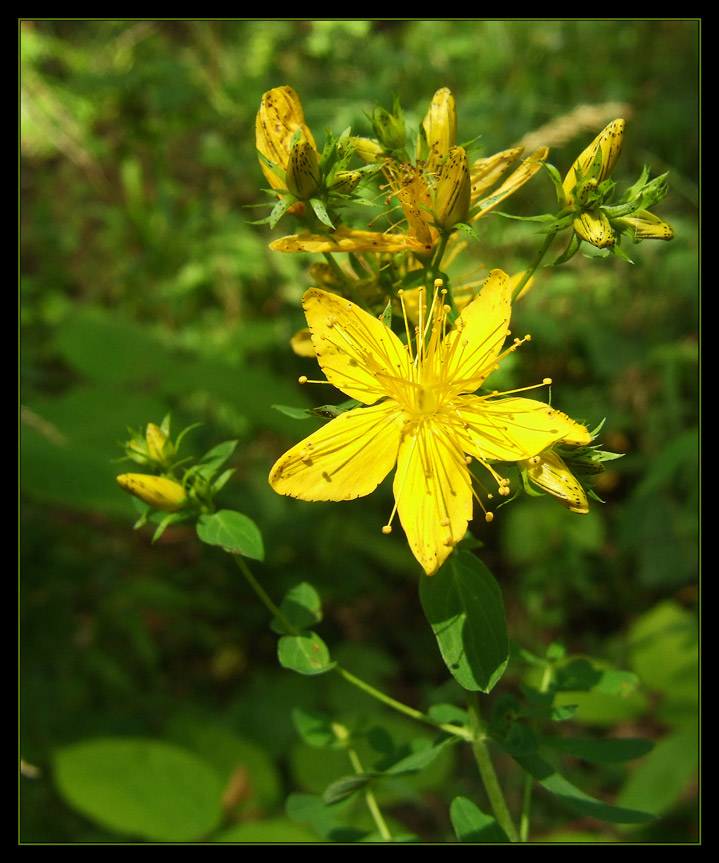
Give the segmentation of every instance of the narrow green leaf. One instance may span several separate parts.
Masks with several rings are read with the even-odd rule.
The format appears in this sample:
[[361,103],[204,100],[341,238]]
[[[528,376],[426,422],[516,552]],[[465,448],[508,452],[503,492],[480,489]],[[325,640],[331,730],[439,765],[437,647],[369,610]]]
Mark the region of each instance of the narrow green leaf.
[[432,743],[423,741],[424,745],[418,750],[402,758],[382,772],[388,775],[397,775],[413,773],[419,771],[434,761],[443,751],[448,745],[455,742],[455,738],[449,737],[445,737],[438,742]]
[[281,665],[286,668],[305,675],[312,675],[324,673],[332,669],[336,663],[330,661],[328,649],[322,640],[314,633],[310,632],[296,636],[286,635],[280,638],[278,645],[278,658]]
[[281,413],[294,419],[301,420],[305,420],[309,418],[310,414],[307,409],[275,404],[274,403],[271,407]]
[[471,801],[463,797],[455,797],[450,806],[450,818],[456,835],[460,842],[493,844],[510,842],[507,835],[494,818],[484,813]]
[[490,572],[478,558],[468,552],[457,551],[435,575],[420,578],[420,598],[423,609],[437,639],[440,651],[446,665],[459,684],[467,690],[489,692],[502,676],[508,660],[509,646],[506,621],[500,589]]
[[208,544],[219,546],[229,553],[242,555],[260,561],[264,559],[264,551],[261,533],[253,521],[248,517],[238,512],[230,510],[221,510],[213,514],[201,515],[197,523],[197,533],[200,540]]
[[559,798],[571,808],[581,814],[612,823],[643,823],[655,820],[655,816],[649,813],[610,805],[596,799],[582,791],[557,772],[552,766],[537,755],[515,756],[515,760],[545,789]]
[[365,774],[359,774],[350,776],[343,777],[329,785],[322,796],[323,802],[328,805],[343,801],[368,785],[373,777]]
[[588,761],[602,763],[612,763],[625,761],[641,757],[653,749],[654,743],[648,739],[637,738],[595,739],[585,738],[544,738],[543,743],[556,751]]

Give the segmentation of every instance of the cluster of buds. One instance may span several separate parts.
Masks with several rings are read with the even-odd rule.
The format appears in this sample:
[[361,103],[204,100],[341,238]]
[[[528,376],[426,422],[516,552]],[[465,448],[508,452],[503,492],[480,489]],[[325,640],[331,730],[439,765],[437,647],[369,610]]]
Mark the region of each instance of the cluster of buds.
[[195,464],[188,467],[189,458],[179,459],[178,454],[181,440],[194,426],[185,428],[173,442],[170,436],[170,418],[168,414],[160,425],[148,423],[144,433],[130,430],[130,438],[122,444],[126,458],[140,465],[150,472],[140,473],[126,473],[117,477],[118,485],[138,500],[141,513],[135,527],[140,527],[149,520],[159,523],[152,541],[157,540],[169,525],[194,520],[200,515],[215,512],[214,498],[234,472],[230,469],[220,472],[221,467],[234,451],[236,441],[227,442],[212,449]]

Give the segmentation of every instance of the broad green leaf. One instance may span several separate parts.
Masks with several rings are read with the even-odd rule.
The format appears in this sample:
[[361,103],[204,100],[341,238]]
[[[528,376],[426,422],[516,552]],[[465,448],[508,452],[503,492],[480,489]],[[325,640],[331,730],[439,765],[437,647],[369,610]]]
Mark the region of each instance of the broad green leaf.
[[586,738],[544,738],[542,742],[556,751],[588,761],[600,763],[612,763],[625,761],[641,757],[653,749],[654,743],[650,740],[639,738],[594,739]]
[[318,834],[312,829],[293,822],[287,818],[277,817],[258,820],[249,820],[242,823],[235,824],[212,837],[213,844],[221,842],[238,844],[265,845],[271,845],[282,844],[291,845],[312,844],[318,841]]
[[345,825],[338,817],[352,804],[350,798],[340,802],[331,807],[327,806],[320,795],[293,793],[288,796],[286,804],[287,815],[294,821],[302,822],[309,825],[328,841],[337,842],[358,842],[370,834],[366,831]]
[[459,684],[467,690],[489,692],[502,676],[508,660],[509,648],[507,629],[501,593],[496,581],[481,561],[469,552],[457,551],[435,575],[420,578],[420,598],[423,609],[437,639],[440,651],[446,665]]
[[221,824],[223,783],[215,770],[204,761],[183,749],[161,741],[137,738],[103,738],[70,745],[56,752],[54,763],[54,778],[58,791],[68,804],[95,822],[120,834],[158,842],[190,842],[202,840]]
[[596,799],[577,788],[538,755],[515,756],[515,760],[545,789],[559,798],[571,808],[581,814],[612,823],[643,823],[655,820],[655,816],[647,812],[610,805]]
[[455,797],[450,806],[450,818],[456,835],[460,842],[483,843],[505,843],[509,842],[507,835],[494,818],[484,813],[471,801],[463,797]]
[[208,544],[219,546],[229,553],[242,555],[260,561],[264,559],[264,551],[262,537],[255,523],[248,517],[238,512],[230,510],[221,510],[213,514],[201,516],[197,523],[197,533],[200,540]]
[[324,673],[332,669],[336,663],[330,661],[328,649],[322,640],[314,633],[310,632],[295,636],[287,635],[281,637],[278,643],[278,658],[281,665],[286,668],[307,675],[312,675]]
[[[280,605],[280,610],[288,621],[298,630],[307,629],[322,620],[321,600],[318,593],[312,585],[302,582],[289,590],[284,596]],[[277,632],[288,634],[276,618],[272,623],[272,628]]]

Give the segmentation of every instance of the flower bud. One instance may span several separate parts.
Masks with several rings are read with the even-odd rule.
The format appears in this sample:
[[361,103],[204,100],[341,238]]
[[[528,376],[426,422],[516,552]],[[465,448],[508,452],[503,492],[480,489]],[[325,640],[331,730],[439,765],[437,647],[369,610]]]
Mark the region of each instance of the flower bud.
[[348,195],[357,187],[362,178],[362,174],[358,171],[351,171],[343,170],[335,173],[329,188],[333,192],[341,194]]
[[287,189],[300,200],[306,201],[316,195],[321,185],[321,176],[317,154],[312,145],[308,141],[300,140],[292,148],[286,173],[286,181]]
[[156,509],[168,512],[176,512],[185,508],[189,501],[184,488],[178,483],[167,478],[146,474],[137,474],[131,473],[118,476],[117,481],[121,488]]
[[148,455],[153,462],[162,465],[166,463],[168,456],[173,456],[175,449],[166,432],[159,426],[153,423],[148,423],[145,437]]
[[457,129],[457,122],[455,100],[449,88],[442,88],[435,93],[429,110],[422,124],[426,137],[429,150],[426,166],[427,172],[433,172],[456,143]]
[[[304,114],[300,100],[295,91],[289,85],[268,90],[263,96],[256,120],[256,146],[258,151],[272,163],[284,171],[287,167],[291,142],[298,128],[301,128],[301,138],[314,147],[315,143],[311,133],[304,121]],[[281,188],[282,180],[261,161],[262,170],[271,186],[276,189]]]
[[466,222],[469,212],[471,192],[471,184],[468,159],[465,150],[460,147],[452,147],[440,173],[436,188],[434,210],[435,221],[438,226],[446,231],[451,230],[458,222]]
[[541,489],[558,500],[571,511],[580,514],[585,514],[589,512],[589,507],[587,495],[579,480],[575,477],[561,458],[549,449],[542,454],[520,463],[521,467],[526,467],[529,480]]
[[379,142],[369,138],[363,137],[352,137],[351,142],[354,147],[354,151],[358,158],[366,164],[369,164],[383,160],[385,156],[385,151]]
[[616,119],[609,124],[579,156],[566,176],[563,183],[564,192],[569,204],[573,204],[575,192],[578,182],[588,178],[594,178],[598,185],[611,176],[621,152],[626,122],[622,119]]
[[674,229],[667,223],[647,210],[639,210],[632,214],[617,220],[619,226],[623,233],[626,233],[636,240],[650,239],[671,240],[674,236]]
[[403,148],[406,143],[406,129],[403,115],[399,106],[395,103],[395,113],[391,113],[379,106],[375,108],[372,118],[372,123],[380,143],[388,150],[395,150]]

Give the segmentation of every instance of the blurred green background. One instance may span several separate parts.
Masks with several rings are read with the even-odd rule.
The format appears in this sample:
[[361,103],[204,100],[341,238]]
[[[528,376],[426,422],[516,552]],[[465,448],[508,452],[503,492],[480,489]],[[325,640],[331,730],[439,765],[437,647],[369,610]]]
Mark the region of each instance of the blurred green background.
[[[655,211],[675,228],[676,239],[628,248],[635,264],[577,256],[562,268],[542,271],[514,314],[515,327],[534,337],[501,371],[509,386],[552,376],[557,406],[593,427],[606,417],[602,440],[609,451],[625,452],[596,487],[605,504],[578,518],[550,499],[523,499],[472,529],[484,546],[479,553],[502,585],[512,639],[540,653],[557,637],[574,653],[594,655],[640,674],[643,689],[627,703],[584,703],[577,717],[597,734],[646,736],[659,744],[649,757],[626,768],[578,773],[583,788],[662,815],[656,824],[631,831],[580,819],[571,835],[599,840],[693,841],[696,829],[696,622],[698,538],[698,21],[613,21],[35,21],[20,23],[20,324],[21,475],[20,517],[21,755],[31,766],[21,780],[20,837],[25,842],[90,842],[123,838],[74,811],[53,782],[53,757],[71,743],[110,735],[151,737],[211,755],[224,786],[241,766],[246,780],[227,813],[236,838],[314,839],[311,828],[284,814],[288,792],[315,792],[347,770],[301,744],[289,717],[293,705],[372,717],[378,708],[332,675],[305,679],[279,668],[267,616],[223,553],[199,544],[191,529],[170,529],[153,548],[148,529],[132,532],[136,509],[115,483],[125,433],[172,412],[174,432],[201,421],[182,446],[195,455],[230,437],[240,441],[222,503],[252,516],[264,534],[268,560],[253,570],[275,600],[301,579],[313,582],[325,602],[322,636],[348,667],[422,709],[437,699],[462,703],[462,692],[450,682],[417,599],[418,568],[398,530],[389,539],[380,533],[393,504],[388,483],[370,498],[346,504],[306,504],[274,495],[267,483],[268,468],[311,427],[272,409],[273,404],[305,406],[328,400],[294,384],[313,364],[292,354],[287,341],[304,323],[299,304],[314,258],[270,252],[267,242],[293,230],[290,218],[273,230],[248,224],[268,211],[247,208],[268,200],[254,148],[254,119],[263,91],[288,83],[298,92],[318,144],[326,128],[370,134],[369,112],[399,96],[409,125],[420,122],[436,89],[447,85],[457,98],[460,141],[480,136],[482,153],[493,154],[583,105],[598,106],[596,127],[567,129],[549,157],[562,173],[615,113],[601,116],[605,103],[622,103],[628,131],[615,178],[626,188],[648,163],[654,176],[669,170],[670,194]],[[398,822],[427,841],[452,841],[446,806],[457,793],[476,794],[472,765],[457,757],[386,804]],[[468,246],[462,267],[476,275],[496,266],[513,273],[527,264],[539,241],[531,224],[491,217],[481,221],[482,243]],[[555,193],[541,174],[507,202],[506,211],[527,215],[551,210]],[[537,796],[533,839],[556,838],[572,817],[550,798]],[[498,690],[517,687],[511,668]]]

